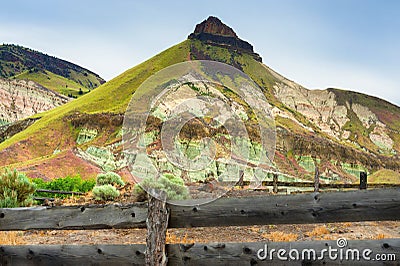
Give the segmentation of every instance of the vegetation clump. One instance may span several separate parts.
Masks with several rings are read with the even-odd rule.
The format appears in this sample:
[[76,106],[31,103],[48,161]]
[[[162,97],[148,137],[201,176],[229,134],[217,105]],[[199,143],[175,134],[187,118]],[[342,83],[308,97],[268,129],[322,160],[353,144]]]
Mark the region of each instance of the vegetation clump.
[[121,176],[116,173],[112,172],[111,172],[104,173],[99,173],[96,179],[96,184],[97,186],[106,185],[108,184],[116,186],[116,185],[120,186],[124,186],[125,184],[121,177]]
[[120,195],[119,191],[113,186],[109,184],[105,184],[107,185],[95,186],[92,191],[95,200],[102,200],[104,201],[113,200]]
[[33,202],[33,195],[36,189],[36,186],[29,179],[24,173],[19,172],[16,170],[12,171],[6,168],[4,172],[0,176],[0,208],[8,208],[30,206]]
[[153,189],[165,191],[167,195],[167,200],[183,200],[189,198],[189,192],[182,179],[170,173],[165,173],[158,178],[159,179],[149,177],[144,179],[140,183],[135,185],[134,193],[135,193],[138,199],[143,199],[146,197],[146,193],[149,189]]
[[[93,179],[88,179],[86,180],[82,179],[80,175],[73,176],[75,177],[67,176],[68,177],[54,179],[48,182],[44,181],[43,179],[39,178],[32,179],[32,181],[36,186],[37,189],[43,189],[61,191],[67,191],[80,192],[85,193],[93,189],[95,185],[96,181]],[[65,198],[70,195],[63,194],[42,192],[36,192],[35,195],[42,197],[48,197]]]
[[121,176],[116,173],[112,172],[108,172],[106,173],[101,173],[97,175],[96,182],[96,186],[92,189],[93,196],[95,200],[99,200],[106,201],[113,200],[119,196],[120,194],[116,187],[117,186],[124,186],[125,182],[122,180]]

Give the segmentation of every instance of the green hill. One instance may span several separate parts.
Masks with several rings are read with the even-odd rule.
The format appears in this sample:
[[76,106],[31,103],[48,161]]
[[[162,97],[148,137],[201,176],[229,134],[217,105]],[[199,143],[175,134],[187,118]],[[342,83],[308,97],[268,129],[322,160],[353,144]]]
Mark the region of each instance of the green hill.
[[78,97],[86,93],[104,83],[105,81],[96,74],[75,64],[42,53],[25,47],[14,45],[4,44],[0,46],[0,78],[21,79],[32,80],[47,88],[70,97]]

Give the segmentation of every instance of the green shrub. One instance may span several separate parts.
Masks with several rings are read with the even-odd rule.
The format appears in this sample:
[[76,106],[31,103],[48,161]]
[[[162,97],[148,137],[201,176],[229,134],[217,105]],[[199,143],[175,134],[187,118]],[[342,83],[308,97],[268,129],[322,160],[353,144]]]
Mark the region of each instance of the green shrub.
[[102,200],[106,201],[109,200],[113,200],[117,197],[118,197],[120,193],[119,192],[115,187],[109,184],[105,184],[107,185],[95,186],[92,191],[93,195],[96,200]]
[[99,174],[98,175],[96,179],[96,185],[98,186],[110,184],[111,185],[117,185],[121,186],[125,185],[124,181],[122,179],[117,173],[112,172],[108,172],[104,174],[103,173]]
[[36,188],[35,186],[24,173],[21,173],[16,170],[12,171],[8,169],[5,169],[4,173],[1,174],[0,179],[0,207],[4,208],[11,207],[15,207],[30,206],[33,201],[33,194]]
[[[92,190],[96,183],[94,179],[83,180],[80,176],[81,175],[77,175],[73,177],[67,176],[68,177],[54,179],[46,183],[43,179],[39,178],[32,179],[32,182],[36,184],[37,189],[45,189],[52,190],[67,191],[82,192],[84,193]],[[43,197],[50,197],[65,198],[71,196],[64,194],[57,194],[41,192],[36,192],[35,195]]]
[[[0,208],[12,208],[21,207],[21,205],[19,203],[15,192],[9,189],[5,189],[5,191],[2,195],[0,199]],[[27,206],[31,205],[31,203],[23,205],[23,206]]]
[[79,192],[83,192],[85,193],[92,190],[94,187],[96,183],[95,179],[93,177],[92,179],[82,180],[82,181],[79,185],[78,190]]
[[167,194],[167,200],[181,200],[189,198],[189,192],[182,179],[178,177],[176,177],[172,174],[166,173],[161,176],[158,180],[154,178],[147,178],[143,179],[141,183],[136,185],[134,189],[134,192],[138,198],[143,198],[145,195],[147,190],[151,188],[165,191]]

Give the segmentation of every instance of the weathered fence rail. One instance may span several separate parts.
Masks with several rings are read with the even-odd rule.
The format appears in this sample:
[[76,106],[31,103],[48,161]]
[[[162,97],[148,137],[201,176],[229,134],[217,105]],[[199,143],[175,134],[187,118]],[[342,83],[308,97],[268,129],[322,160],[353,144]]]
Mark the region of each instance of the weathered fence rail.
[[[341,183],[318,183],[318,187],[324,189],[340,189],[347,188],[358,189],[360,188],[360,184],[354,183],[347,183],[349,184]],[[290,182],[278,181],[277,180],[276,185],[280,187],[284,186],[285,187],[307,187],[312,188],[316,187],[314,182]],[[368,183],[368,188],[391,188],[400,187],[400,184],[384,183]],[[262,181],[262,186],[274,186],[276,182],[272,181]],[[249,181],[243,181],[245,185],[251,184],[250,183]]]
[[[81,195],[85,195],[86,194],[82,192],[68,191],[51,190],[45,189],[36,189],[35,193],[36,192],[41,193],[58,194],[69,195],[75,196],[76,194],[77,196]],[[39,201],[55,201],[56,198],[48,197],[34,196],[33,199]]]
[[36,192],[40,192],[56,194],[60,194],[77,195],[83,195],[86,194],[82,192],[66,191],[53,190],[43,189],[36,189]]
[[[389,188],[387,189],[363,190],[329,193],[315,193],[291,195],[273,195],[254,197],[232,198],[222,198],[202,206],[198,200],[185,201],[188,206],[168,205],[169,215],[168,228],[277,224],[294,224],[336,222],[400,220],[400,188]],[[145,228],[148,216],[148,203],[136,203],[127,205],[116,204],[108,205],[64,206],[48,206],[21,208],[0,208],[0,230],[16,230],[49,229],[53,230],[74,229]],[[14,246],[0,245],[0,265],[144,265],[146,245],[141,245],[32,245]],[[282,262],[275,260],[260,260],[257,256],[257,251],[263,248],[266,243],[225,243],[222,239],[220,243],[166,245],[166,251],[169,265],[276,265]],[[399,265],[400,251],[400,239],[348,241],[348,248],[369,249],[394,256],[398,260],[389,262],[379,261],[381,265]],[[317,253],[329,246],[336,248],[336,241],[301,241],[297,242],[268,242],[268,249],[315,249]],[[285,265],[296,264],[319,265],[337,263],[325,259],[319,260],[284,261]],[[360,265],[378,265],[377,261],[355,260],[338,262]]]
[[[145,254],[146,246],[143,244],[133,244],[131,245],[36,245],[12,246],[0,246],[0,265],[76,265],[145,265]],[[216,243],[176,244],[166,245],[166,251],[168,255],[168,265],[276,265],[278,260],[271,260],[267,259],[263,261],[256,256],[259,249],[265,249],[265,243],[222,243]],[[384,239],[380,240],[349,240],[347,247],[353,249],[357,249],[361,251],[365,249],[370,249],[376,252],[392,254],[399,258],[400,256],[400,240],[396,239]],[[273,249],[277,250],[282,249],[288,250],[293,249],[301,250],[308,249],[316,250],[316,257],[321,256],[321,250],[329,246],[336,247],[336,241],[321,241],[271,242],[267,244],[269,250]],[[301,261],[284,261],[285,265],[298,265],[302,263],[309,263],[304,265],[310,265],[311,261],[305,260]],[[332,262],[326,259],[316,261],[312,261],[312,265],[330,265]],[[353,265],[367,265],[366,261],[359,261],[355,260],[350,262]],[[342,263],[347,261],[337,258],[336,264]],[[370,262],[374,265],[379,264],[375,261]],[[390,261],[385,263],[390,265]],[[393,265],[397,265],[394,261]]]
[[[400,220],[400,189],[390,189],[368,190],[328,193],[317,193],[290,195],[285,195],[233,198],[222,198],[205,205],[196,204],[197,200],[187,201],[188,207],[183,206],[169,205],[170,213],[169,228],[191,227],[278,224],[318,223],[333,222]],[[108,205],[62,206],[48,206],[0,209],[0,230],[58,229],[142,228],[146,226],[147,208],[147,203],[135,203],[137,204],[123,205],[118,204]]]
[[39,197],[35,196],[34,195],[33,200],[40,201],[46,201],[46,200],[51,202],[56,200],[54,199],[56,198],[43,197]]

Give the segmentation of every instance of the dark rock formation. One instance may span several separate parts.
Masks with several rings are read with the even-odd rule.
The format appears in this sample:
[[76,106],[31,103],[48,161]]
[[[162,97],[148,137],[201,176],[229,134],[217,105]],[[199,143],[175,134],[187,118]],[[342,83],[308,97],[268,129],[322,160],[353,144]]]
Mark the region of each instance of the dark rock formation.
[[206,33],[214,35],[218,35],[221,36],[239,38],[236,34],[233,30],[233,29],[226,25],[219,19],[215,17],[211,16],[209,18],[205,20],[201,23],[196,25],[195,30],[193,34],[197,34]]
[[196,39],[206,43],[221,46],[226,48],[248,53],[254,56],[257,61],[262,61],[261,57],[253,51],[253,46],[249,43],[240,39],[237,35],[233,30],[233,29],[221,22],[221,20],[215,17],[211,16],[199,24],[197,24],[193,33],[188,36],[189,39]]

